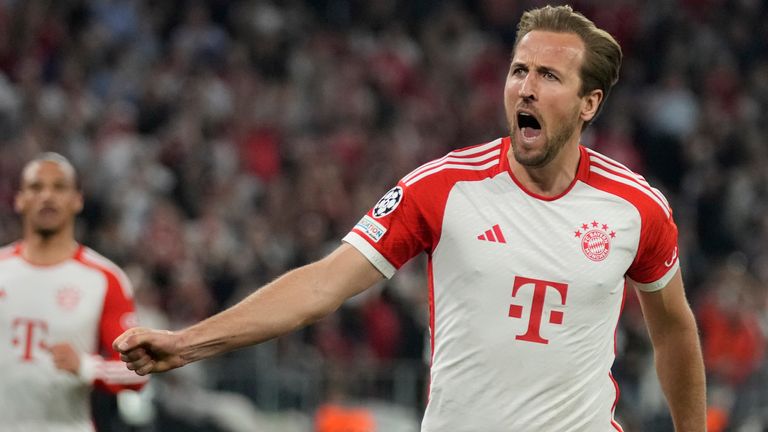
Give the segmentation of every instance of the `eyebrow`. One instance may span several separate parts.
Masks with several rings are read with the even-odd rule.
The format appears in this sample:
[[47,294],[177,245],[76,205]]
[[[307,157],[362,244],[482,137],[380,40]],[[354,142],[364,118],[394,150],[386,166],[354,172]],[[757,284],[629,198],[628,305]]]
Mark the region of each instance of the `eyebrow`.
[[[558,76],[562,76],[562,73],[557,69],[552,67],[546,66],[538,66],[534,68],[537,72],[544,73],[549,72],[554,74]],[[519,67],[527,70],[531,70],[530,69],[527,64],[517,61],[511,63],[511,67],[515,68]]]

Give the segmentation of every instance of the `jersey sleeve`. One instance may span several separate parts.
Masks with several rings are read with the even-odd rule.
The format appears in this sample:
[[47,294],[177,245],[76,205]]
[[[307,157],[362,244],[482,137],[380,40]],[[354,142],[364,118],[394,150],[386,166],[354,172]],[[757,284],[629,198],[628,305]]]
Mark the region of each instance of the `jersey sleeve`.
[[679,268],[678,243],[678,230],[670,211],[669,216],[660,212],[654,212],[643,217],[637,254],[635,259],[628,270],[627,275],[640,290],[650,292],[659,290],[665,287]]
[[343,239],[362,253],[386,278],[391,278],[398,269],[409,260],[423,251],[429,251],[435,243],[435,230],[430,227],[426,213],[431,200],[424,199],[423,192],[416,188],[408,188],[402,181],[391,189],[369,210]]
[[112,348],[112,342],[126,330],[137,325],[134,306],[131,295],[132,287],[128,278],[120,269],[103,271],[107,281],[107,291],[105,297],[99,325],[99,352],[88,355],[81,359],[81,375],[89,379],[95,387],[114,393],[127,389],[138,390],[147,382],[148,378],[138,376],[132,371],[128,370],[119,357],[119,353]]

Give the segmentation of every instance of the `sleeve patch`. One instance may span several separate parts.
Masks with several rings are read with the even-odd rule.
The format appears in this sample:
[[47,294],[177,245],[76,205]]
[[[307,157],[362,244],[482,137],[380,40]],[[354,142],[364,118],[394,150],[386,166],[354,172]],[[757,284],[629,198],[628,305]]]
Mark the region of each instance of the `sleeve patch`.
[[388,230],[372,218],[367,215],[365,215],[354,227],[378,244],[379,241]]
[[372,211],[373,217],[378,219],[391,213],[397,208],[403,197],[403,190],[401,186],[396,186],[391,189],[377,202]]

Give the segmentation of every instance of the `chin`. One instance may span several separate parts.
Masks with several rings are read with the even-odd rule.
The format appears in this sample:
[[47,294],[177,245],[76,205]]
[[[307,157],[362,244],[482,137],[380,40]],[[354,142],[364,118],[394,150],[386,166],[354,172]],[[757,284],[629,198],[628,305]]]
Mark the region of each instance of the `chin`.
[[540,167],[546,164],[552,159],[551,150],[545,143],[543,148],[537,147],[532,149],[524,150],[525,146],[516,141],[516,137],[512,136],[512,150],[515,160],[521,165],[529,167]]
[[34,232],[38,235],[42,237],[47,238],[59,233],[61,231],[61,227],[35,227]]
[[535,168],[541,167],[549,163],[552,158],[547,153],[543,154],[528,155],[526,158],[515,153],[515,158],[517,162],[521,165],[528,167]]

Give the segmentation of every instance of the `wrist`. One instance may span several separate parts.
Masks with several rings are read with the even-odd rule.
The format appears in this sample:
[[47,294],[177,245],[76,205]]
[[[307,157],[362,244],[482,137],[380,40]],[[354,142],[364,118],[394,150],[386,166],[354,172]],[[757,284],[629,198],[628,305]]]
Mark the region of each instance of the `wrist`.
[[79,366],[76,375],[83,383],[88,384],[92,384],[95,380],[96,369],[96,365],[98,361],[96,357],[83,352],[79,354]]
[[173,352],[177,356],[181,363],[179,366],[183,366],[194,361],[198,360],[194,354],[194,348],[192,347],[194,335],[191,333],[189,328],[173,332],[172,330],[168,332],[173,342],[172,346]]

